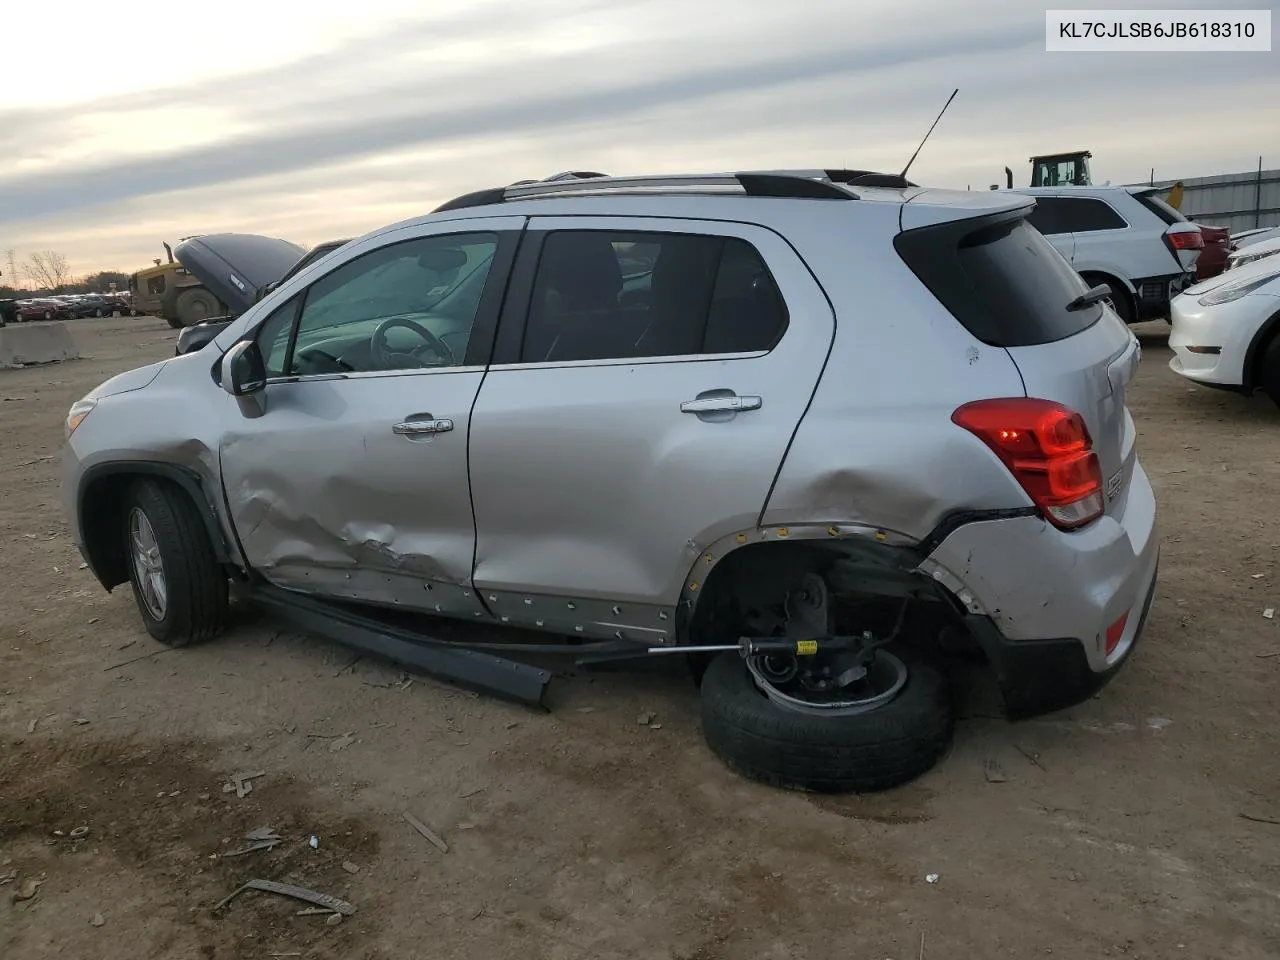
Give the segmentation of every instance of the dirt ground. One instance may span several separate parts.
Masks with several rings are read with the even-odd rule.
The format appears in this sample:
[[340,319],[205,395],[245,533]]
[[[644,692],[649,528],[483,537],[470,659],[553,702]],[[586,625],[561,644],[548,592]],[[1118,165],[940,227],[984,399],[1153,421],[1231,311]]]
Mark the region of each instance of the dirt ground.
[[[1096,698],[1073,710],[1015,726],[971,706],[943,763],[915,784],[886,794],[825,800],[763,788],[732,775],[711,756],[699,736],[697,692],[681,670],[583,675],[557,681],[547,715],[469,695],[374,661],[245,615],[231,634],[206,646],[136,659],[163,650],[143,633],[127,587],[108,596],[82,567],[59,508],[57,458],[67,406],[110,374],[171,353],[175,336],[161,321],[138,318],[73,323],[84,360],[0,373],[0,880],[0,955],[5,958],[398,958],[748,960],[1089,957],[1273,958],[1280,955],[1280,621],[1262,613],[1280,604],[1279,412],[1269,403],[1188,386],[1168,371],[1164,322],[1143,326],[1144,358],[1132,396],[1142,458],[1161,498],[1162,578],[1145,638],[1123,675]],[[336,925],[296,912],[305,904],[250,890],[215,915],[212,906],[252,877],[299,883],[351,901],[359,911]],[[273,851],[229,856],[253,827],[273,826],[285,840]],[[229,775],[263,771],[245,798],[222,792]],[[443,854],[402,819],[408,810],[449,842]],[[986,760],[1003,767],[1007,782],[987,782]]]

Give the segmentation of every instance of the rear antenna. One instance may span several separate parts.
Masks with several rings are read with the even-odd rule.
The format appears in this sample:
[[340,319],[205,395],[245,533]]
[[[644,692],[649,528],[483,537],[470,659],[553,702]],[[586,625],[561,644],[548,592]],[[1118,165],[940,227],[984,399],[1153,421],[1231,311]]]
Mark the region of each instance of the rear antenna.
[[921,143],[917,148],[902,171],[900,177],[905,179],[907,173],[914,162],[920,151],[947,109],[958,93],[958,88],[956,88],[946,102],[935,120],[929,129]]

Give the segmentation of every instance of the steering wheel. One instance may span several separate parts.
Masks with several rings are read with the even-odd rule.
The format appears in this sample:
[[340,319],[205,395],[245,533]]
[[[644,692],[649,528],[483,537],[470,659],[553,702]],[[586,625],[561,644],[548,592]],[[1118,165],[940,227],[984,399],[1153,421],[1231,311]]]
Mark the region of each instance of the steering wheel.
[[[379,323],[371,335],[370,348],[375,365],[381,369],[394,369],[406,367],[439,366],[456,365],[457,361],[451,349],[437,336],[419,322],[405,317],[392,317]],[[399,351],[391,349],[386,342],[386,332],[395,328],[405,328],[417,334],[423,341],[422,345],[410,351]],[[443,360],[442,364],[423,364],[420,355],[425,349]]]

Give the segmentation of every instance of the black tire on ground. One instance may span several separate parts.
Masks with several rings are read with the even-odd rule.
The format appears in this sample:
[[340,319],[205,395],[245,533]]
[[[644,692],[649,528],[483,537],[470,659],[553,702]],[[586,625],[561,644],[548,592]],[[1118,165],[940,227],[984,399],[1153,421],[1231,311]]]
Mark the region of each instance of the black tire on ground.
[[174,318],[166,318],[166,321],[171,328],[180,329],[184,327],[184,325],[180,319]]
[[824,793],[865,792],[887,789],[914,779],[934,766],[950,744],[954,723],[954,709],[948,683],[938,668],[897,646],[891,651],[908,666],[908,681],[894,700],[861,716],[827,718],[777,707],[759,691],[739,654],[720,654],[708,667],[701,684],[703,733],[711,750],[731,768],[749,778],[782,788]]
[[183,291],[176,299],[174,307],[180,326],[190,326],[200,321],[216,315],[219,311],[219,302],[211,292],[201,287],[195,287]]
[[101,318],[105,316],[105,312],[103,308],[97,308],[94,313],[95,318]]
[[1276,405],[1280,407],[1280,334],[1275,334],[1271,339],[1262,352],[1257,362],[1255,383]]
[[44,321],[49,321],[53,319],[53,312],[45,310],[43,317]]
[[1121,320],[1127,324],[1135,322],[1134,307],[1130,295],[1123,287],[1114,282],[1101,277],[1086,277],[1086,281],[1093,285],[1105,285],[1110,289],[1109,302]]
[[[151,479],[142,479],[131,485],[126,499],[122,527],[131,583],[138,609],[148,633],[160,642],[173,646],[183,646],[215,637],[225,626],[228,603],[228,580],[218,564],[206,527],[189,497],[177,488]],[[158,616],[150,608],[145,598],[138,564],[134,559],[132,536],[133,514],[140,511],[150,526],[158,553],[167,595],[164,611]]]
[[135,317],[139,315],[139,311],[131,308],[128,312],[128,316]]

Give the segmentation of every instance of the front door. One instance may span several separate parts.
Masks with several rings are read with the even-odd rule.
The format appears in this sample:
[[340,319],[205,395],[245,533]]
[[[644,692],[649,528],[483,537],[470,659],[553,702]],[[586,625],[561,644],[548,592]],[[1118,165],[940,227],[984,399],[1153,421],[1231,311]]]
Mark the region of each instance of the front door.
[[818,381],[835,329],[830,305],[799,257],[776,233],[751,225],[682,220],[533,218],[516,267],[495,357],[472,414],[471,471],[478,540],[474,582],[495,614],[507,621],[591,636],[664,639],[673,627],[671,613],[686,577],[706,545],[723,536],[755,526],[788,445]]
[[471,409],[484,374],[502,292],[522,218],[467,220],[466,232],[440,233],[451,224],[398,231],[355,244],[342,261],[272,310],[255,332],[269,373],[260,416],[243,416],[232,397],[224,397],[234,411],[219,452],[223,482],[236,532],[251,567],[278,586],[329,596],[458,615],[482,612],[470,586],[475,534],[468,484],[467,445]]

